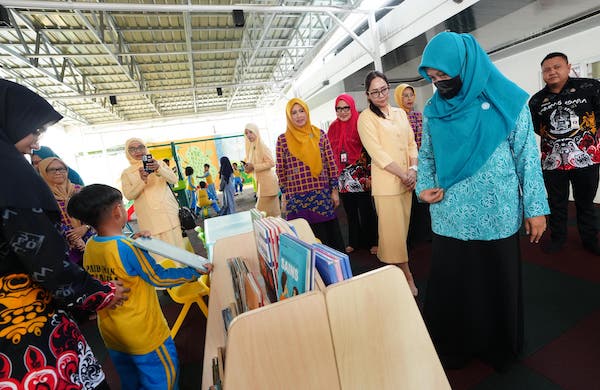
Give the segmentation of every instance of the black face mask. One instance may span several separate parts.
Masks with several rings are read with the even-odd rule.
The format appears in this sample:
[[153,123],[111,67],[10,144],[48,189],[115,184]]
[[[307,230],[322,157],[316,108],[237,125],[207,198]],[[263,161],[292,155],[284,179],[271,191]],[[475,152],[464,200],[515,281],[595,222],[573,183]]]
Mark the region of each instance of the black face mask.
[[444,99],[450,99],[456,96],[459,92],[462,87],[462,81],[458,75],[453,78],[445,80],[441,80],[434,83],[437,89],[440,96]]

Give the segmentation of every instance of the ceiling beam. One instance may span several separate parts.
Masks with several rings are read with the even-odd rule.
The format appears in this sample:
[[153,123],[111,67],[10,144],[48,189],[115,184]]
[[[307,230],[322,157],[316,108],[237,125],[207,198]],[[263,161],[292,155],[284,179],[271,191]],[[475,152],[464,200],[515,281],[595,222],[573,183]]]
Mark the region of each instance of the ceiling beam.
[[121,11],[144,12],[176,12],[181,13],[185,12],[196,13],[230,13],[234,10],[242,10],[246,12],[269,13],[283,13],[287,14],[294,13],[320,12],[325,13],[330,12],[346,14],[349,13],[367,13],[364,11],[350,7],[324,6],[270,6],[238,4],[232,5],[203,5],[181,4],[146,4],[124,3],[93,3],[71,2],[60,2],[44,0],[2,0],[2,5],[7,8],[32,9],[67,10],[72,11]]
[[[140,53],[136,53],[127,51],[121,52],[96,53],[76,54],[65,54],[33,53],[23,54],[22,56],[26,58],[102,58],[106,57],[110,58],[121,57],[142,57],[166,55],[187,55],[191,52],[186,50],[184,51],[161,51]],[[214,49],[200,50],[192,50],[191,54],[195,55],[208,54],[212,54],[255,51],[285,50],[289,46],[277,46],[273,47],[243,48],[245,47],[235,48]],[[295,49],[311,49],[315,46],[294,46]],[[106,43],[100,44],[107,50],[109,50]]]

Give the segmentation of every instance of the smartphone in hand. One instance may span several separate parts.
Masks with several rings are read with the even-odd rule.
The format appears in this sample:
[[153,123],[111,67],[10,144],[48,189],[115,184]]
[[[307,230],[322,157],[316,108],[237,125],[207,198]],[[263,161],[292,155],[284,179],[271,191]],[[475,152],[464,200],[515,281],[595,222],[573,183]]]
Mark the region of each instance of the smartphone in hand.
[[151,154],[147,154],[142,156],[143,168],[146,172],[151,173],[154,171],[148,167],[148,165],[152,160],[152,156]]

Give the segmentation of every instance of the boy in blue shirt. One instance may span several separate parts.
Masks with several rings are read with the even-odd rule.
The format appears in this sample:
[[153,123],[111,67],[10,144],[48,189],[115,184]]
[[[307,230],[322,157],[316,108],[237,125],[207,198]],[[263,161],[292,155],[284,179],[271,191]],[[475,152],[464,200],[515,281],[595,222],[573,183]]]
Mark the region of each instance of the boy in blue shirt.
[[162,268],[148,252],[134,246],[132,240],[122,235],[122,230],[127,220],[127,213],[123,205],[122,195],[120,191],[107,185],[94,184],[85,187],[70,199],[67,210],[70,215],[94,227],[98,234],[88,240],[84,254],[83,265],[90,274],[101,280],[109,280],[118,279],[131,289],[131,294],[120,310],[103,310],[98,313],[98,324],[101,335],[119,374],[122,388],[127,389],[178,389],[178,360],[174,342],[170,335],[170,330],[161,309],[156,292],[155,287],[169,288],[194,280],[200,276],[200,272],[190,267],[178,268]]

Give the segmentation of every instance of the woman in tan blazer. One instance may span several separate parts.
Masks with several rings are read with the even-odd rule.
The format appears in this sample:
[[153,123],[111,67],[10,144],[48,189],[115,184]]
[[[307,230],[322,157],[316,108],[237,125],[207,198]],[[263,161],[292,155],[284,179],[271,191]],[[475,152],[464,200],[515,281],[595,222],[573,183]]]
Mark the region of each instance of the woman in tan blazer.
[[388,102],[390,86],[385,75],[377,71],[372,71],[366,76],[365,85],[369,108],[361,113],[358,123],[358,130],[362,143],[372,159],[372,194],[374,198],[378,217],[379,248],[377,255],[382,262],[396,264],[403,270],[413,295],[417,296],[418,292],[409,268],[406,241],[408,230],[413,191],[416,183],[417,159],[417,147],[412,129],[404,110],[390,106]]
[[273,170],[275,164],[270,151],[268,147],[262,142],[258,128],[254,123],[248,123],[245,127],[245,147],[246,151],[245,166],[245,170],[248,174],[254,172],[255,180],[257,184],[257,199],[256,208],[261,211],[266,213],[267,216],[273,216],[277,217],[281,215],[279,199],[279,187],[278,180]]
[[148,164],[150,172],[146,172],[143,167],[142,156],[148,153],[147,149],[143,141],[137,138],[132,138],[126,141],[125,148],[126,156],[131,165],[123,171],[121,177],[123,194],[127,199],[134,200],[135,210],[140,230],[149,230],[152,236],[159,239],[180,247],[185,248],[178,212],[179,206],[172,192],[167,184],[176,184],[178,180],[174,172],[161,160],[152,159]]

